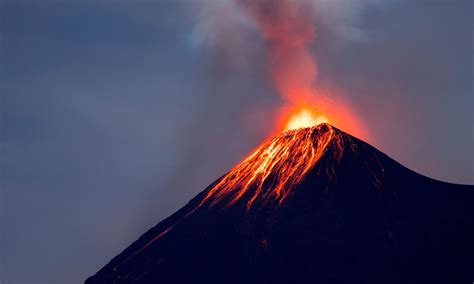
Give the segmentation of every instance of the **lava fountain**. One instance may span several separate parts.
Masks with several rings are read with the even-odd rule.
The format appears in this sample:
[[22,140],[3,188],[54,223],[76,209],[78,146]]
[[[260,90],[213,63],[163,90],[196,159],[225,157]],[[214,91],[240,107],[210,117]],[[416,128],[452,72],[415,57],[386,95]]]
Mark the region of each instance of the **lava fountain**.
[[279,127],[285,130],[290,130],[302,128],[311,127],[323,123],[328,123],[329,121],[327,117],[319,113],[314,109],[306,105],[302,105],[302,106],[295,108],[287,115],[283,117],[283,127]]

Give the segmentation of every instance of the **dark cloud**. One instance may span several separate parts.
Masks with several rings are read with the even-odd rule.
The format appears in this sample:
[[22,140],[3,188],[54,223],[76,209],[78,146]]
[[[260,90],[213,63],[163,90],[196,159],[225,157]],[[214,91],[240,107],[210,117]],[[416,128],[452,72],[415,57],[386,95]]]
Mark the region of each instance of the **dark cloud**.
[[[235,7],[210,5],[211,1],[165,1],[129,3],[125,2],[63,2],[8,1],[1,7],[2,61],[1,189],[0,280],[4,283],[79,283],[98,269],[147,229],[174,211],[242,158],[274,129],[273,118],[281,103],[266,73],[264,47],[256,29]],[[349,98],[374,135],[374,143],[382,150],[411,168],[435,178],[456,182],[473,183],[472,74],[472,5],[470,1],[386,1],[339,2],[338,6],[321,0],[317,7],[317,41],[313,47],[321,78],[339,87]],[[216,30],[216,23],[222,22],[211,15],[217,15],[233,23]],[[236,24],[240,32],[223,39]]]

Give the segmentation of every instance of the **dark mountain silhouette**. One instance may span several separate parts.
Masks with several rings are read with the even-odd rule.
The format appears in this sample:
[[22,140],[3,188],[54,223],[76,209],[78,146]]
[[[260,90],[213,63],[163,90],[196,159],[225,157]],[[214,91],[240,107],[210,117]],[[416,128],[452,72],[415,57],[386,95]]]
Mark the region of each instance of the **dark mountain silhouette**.
[[93,276],[85,283],[338,283],[464,283],[471,284],[474,280],[474,187],[440,182],[413,172],[366,143],[326,124],[321,124],[315,127],[284,132],[267,141],[249,157],[194,198],[184,207],[147,232]]

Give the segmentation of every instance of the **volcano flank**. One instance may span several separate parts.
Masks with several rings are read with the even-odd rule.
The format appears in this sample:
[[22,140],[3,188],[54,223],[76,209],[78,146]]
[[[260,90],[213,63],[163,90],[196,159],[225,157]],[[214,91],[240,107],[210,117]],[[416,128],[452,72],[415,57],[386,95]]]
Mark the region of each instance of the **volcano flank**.
[[86,284],[99,283],[422,283],[474,283],[474,187],[447,183],[431,179],[411,171],[368,144],[327,124],[320,125],[282,132],[265,142],[232,170],[216,181],[190,201],[187,205],[149,230],[93,276],[86,280]]

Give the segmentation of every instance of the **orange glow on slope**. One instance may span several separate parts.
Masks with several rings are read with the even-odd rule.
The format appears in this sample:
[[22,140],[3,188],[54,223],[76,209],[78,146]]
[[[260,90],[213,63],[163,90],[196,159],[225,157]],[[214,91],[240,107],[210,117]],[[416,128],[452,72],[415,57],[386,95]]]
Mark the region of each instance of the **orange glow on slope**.
[[228,206],[234,204],[246,194],[248,210],[257,199],[266,203],[273,200],[281,204],[294,188],[314,166],[324,153],[329,144],[335,139],[337,143],[333,143],[337,149],[331,153],[339,159],[342,154],[342,147],[335,129],[325,123],[314,127],[294,130],[288,130],[276,135],[257,149],[248,157],[223,177],[207,194],[200,205],[211,200],[211,206],[226,198]]

